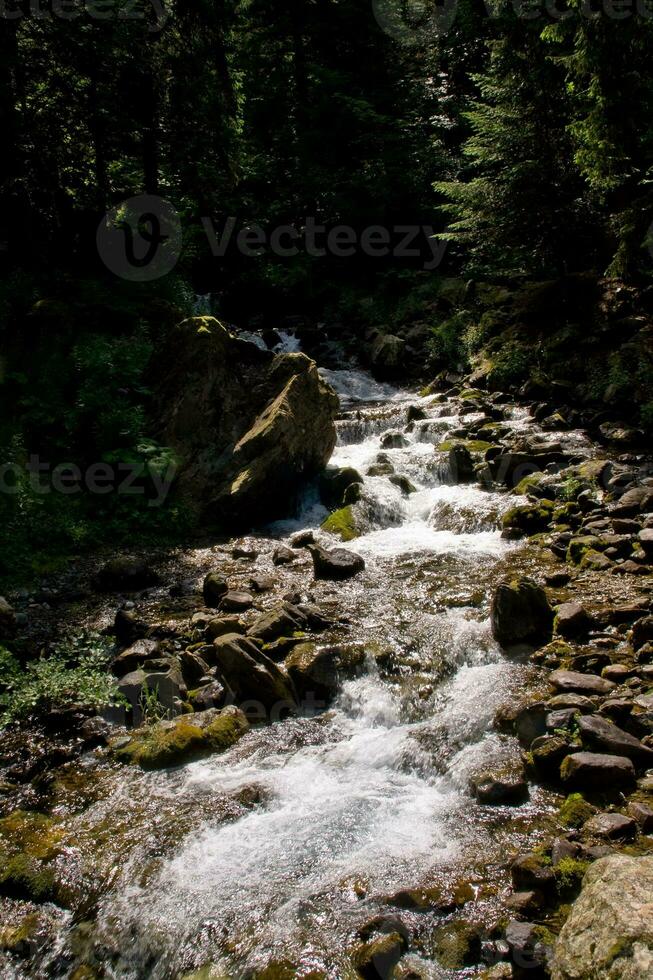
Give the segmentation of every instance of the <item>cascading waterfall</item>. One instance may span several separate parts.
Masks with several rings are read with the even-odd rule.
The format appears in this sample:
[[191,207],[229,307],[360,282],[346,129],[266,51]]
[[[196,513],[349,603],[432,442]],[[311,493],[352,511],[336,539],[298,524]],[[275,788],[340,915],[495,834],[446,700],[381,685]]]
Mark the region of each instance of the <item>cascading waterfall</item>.
[[[468,794],[469,773],[519,751],[513,741],[487,732],[494,714],[508,692],[522,683],[528,668],[506,662],[491,638],[486,603],[499,564],[515,546],[500,539],[498,517],[513,499],[474,487],[446,485],[434,467],[428,424],[460,425],[455,415],[442,418],[443,406],[376,382],[362,371],[322,371],[340,393],[344,410],[333,465],[357,467],[364,476],[381,452],[415,487],[408,496],[386,476],[365,477],[364,504],[368,526],[361,537],[344,546],[366,557],[366,574],[315,596],[336,601],[348,620],[350,640],[365,645],[368,667],[362,676],[346,681],[333,708],[317,716],[293,718],[250,731],[230,752],[162,774],[135,773],[82,815],[83,828],[91,828],[141,807],[149,822],[125,860],[108,854],[118,867],[109,890],[101,898],[92,940],[102,951],[107,976],[135,980],[177,978],[212,963],[216,976],[243,977],[272,961],[287,960],[322,972],[335,980],[349,975],[347,952],[360,925],[388,905],[390,895],[477,868],[479,860],[499,862],[505,842]],[[318,528],[326,512],[313,493],[297,519],[276,524],[269,533],[283,540],[298,529]],[[409,405],[418,404],[428,417],[413,427],[400,448],[381,448],[384,432],[404,429]],[[158,845],[157,828],[173,826],[174,847]],[[441,976],[432,961],[424,961],[422,975]],[[186,812],[188,821],[181,830],[176,824]]]

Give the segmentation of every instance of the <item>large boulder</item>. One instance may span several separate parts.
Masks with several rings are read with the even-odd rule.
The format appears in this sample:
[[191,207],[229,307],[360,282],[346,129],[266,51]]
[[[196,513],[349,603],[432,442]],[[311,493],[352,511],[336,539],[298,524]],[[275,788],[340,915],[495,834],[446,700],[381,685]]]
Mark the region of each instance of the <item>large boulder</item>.
[[178,491],[192,511],[214,525],[226,527],[231,531],[289,514],[301,485],[324,468],[334,448],[336,437],[334,420],[340,404],[334,391],[322,380],[313,361],[301,354],[276,355],[233,337],[222,324],[210,316],[188,319],[176,328],[154,363],[156,415],[161,441],[171,447],[179,461]]
[[653,975],[653,857],[631,857],[623,855],[614,855],[597,860],[586,873],[581,893],[574,905],[556,943],[551,972],[552,980],[642,980]]
[[577,721],[578,728],[583,742],[593,749],[610,754],[627,757],[637,764],[644,766],[653,767],[653,749],[642,744],[638,739],[606,720],[595,715],[585,717],[579,717]]
[[341,679],[354,673],[364,665],[365,657],[364,648],[355,646],[351,647],[331,646],[319,648],[316,644],[308,642],[297,645],[285,661],[286,668],[301,699],[307,702],[329,702],[337,692]]
[[241,707],[248,715],[280,717],[281,713],[297,704],[292,685],[286,673],[263,653],[252,640],[237,634],[228,634],[214,640],[214,654],[219,675],[228,693],[228,699]]
[[578,752],[568,755],[564,760],[561,767],[561,776],[563,783],[575,789],[613,792],[623,788],[632,786],[635,781],[635,771],[632,761],[626,757],[590,752]]
[[504,647],[509,647],[524,643],[545,644],[551,639],[554,616],[553,610],[543,589],[527,577],[501,583],[494,595],[491,608],[492,631],[496,640]]

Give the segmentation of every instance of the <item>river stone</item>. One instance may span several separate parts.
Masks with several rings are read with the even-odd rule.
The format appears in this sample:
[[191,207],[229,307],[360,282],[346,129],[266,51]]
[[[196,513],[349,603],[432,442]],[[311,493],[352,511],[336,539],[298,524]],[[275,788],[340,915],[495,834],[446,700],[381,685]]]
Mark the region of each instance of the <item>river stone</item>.
[[260,615],[253,623],[248,631],[248,636],[269,643],[282,636],[292,637],[294,633],[301,631],[307,626],[306,619],[299,609],[291,603],[284,603]]
[[229,591],[229,587],[225,578],[217,572],[211,572],[206,575],[203,584],[203,597],[205,605],[209,608],[217,608],[222,598]]
[[506,768],[479,774],[471,778],[471,789],[479,803],[489,805],[520,805],[528,801],[528,786],[522,770],[516,767],[506,767]]
[[274,713],[276,718],[285,709],[295,704],[295,698],[291,683],[286,674],[270,659],[261,652],[256,644],[246,637],[232,634],[215,639],[214,647],[217,666],[220,677],[235,703],[251,708],[252,714],[257,707],[261,707],[266,715]]
[[604,812],[591,817],[582,827],[582,832],[585,837],[602,837],[612,840],[630,839],[636,835],[637,825],[634,819],[618,813]]
[[207,639],[211,641],[230,633],[241,634],[245,635],[246,629],[244,622],[236,615],[212,618],[207,622],[205,627]]
[[558,635],[567,638],[574,638],[584,636],[591,630],[593,623],[591,616],[580,603],[565,603],[556,607],[555,630]]
[[288,565],[293,563],[297,557],[297,553],[291,549],[280,544],[274,551],[272,557],[272,561],[273,565],[278,566]]
[[313,561],[315,578],[335,581],[348,579],[362,572],[365,568],[365,563],[362,557],[344,549],[338,549],[328,550],[317,545],[313,545],[309,547]]
[[138,765],[146,770],[157,770],[180,765],[229,748],[248,730],[249,724],[243,712],[233,706],[228,706],[221,711],[213,709],[190,715],[185,715],[172,721],[165,721],[133,732],[127,742],[121,739],[112,744],[113,753],[119,761]]
[[140,639],[125,650],[111,663],[111,672],[117,677],[122,677],[136,670],[149,660],[153,659],[158,655],[159,645],[158,641],[151,639]]
[[336,694],[342,677],[354,673],[363,666],[365,659],[364,648],[355,646],[349,647],[334,646],[319,648],[315,643],[301,643],[295,647],[285,661],[286,669],[300,698],[310,706],[318,706],[318,702],[328,703]]
[[643,980],[653,974],[653,857],[634,857],[616,855],[597,860],[586,873],[581,894],[574,904],[556,943],[551,973],[552,980],[604,980]]
[[653,557],[653,528],[645,528],[638,532],[638,540],[641,547],[647,556]]
[[582,695],[571,693],[562,693],[554,696],[546,702],[546,706],[550,711],[554,711],[568,709],[575,709],[583,714],[592,714],[596,709],[597,705],[596,701]]
[[583,743],[587,743],[590,748],[599,750],[607,753],[629,758],[639,765],[653,767],[653,750],[642,744],[638,739],[602,718],[592,715],[578,718],[578,727]]
[[252,607],[253,603],[253,598],[250,593],[242,591],[229,591],[221,598],[219,606],[221,611],[238,613],[246,611]]
[[[345,493],[352,484],[363,484],[363,478],[357,470],[351,467],[327,467],[320,476],[318,485],[321,500],[328,509],[338,509],[343,503]],[[306,547],[314,542],[314,536],[312,532],[300,532],[303,537],[303,544],[293,543],[301,536],[297,536],[290,541],[293,548]],[[310,534],[310,541],[306,536]]]
[[153,396],[153,412],[163,443],[173,449],[178,459],[177,493],[193,513],[230,533],[290,514],[299,490],[326,466],[337,440],[334,421],[340,407],[337,395],[321,377],[315,363],[301,353],[275,355],[234,337],[213,317],[192,317],[175,328],[157,348],[151,368],[156,384]]
[[126,556],[119,556],[108,561],[97,574],[96,582],[99,590],[109,592],[122,592],[139,591],[155,585],[160,581],[159,575],[144,559]]
[[564,693],[571,692],[588,696],[597,695],[606,695],[615,689],[616,685],[608,680],[588,674],[564,670],[555,670],[550,676],[549,680],[552,686],[557,690]]
[[516,891],[536,889],[545,895],[555,889],[555,875],[551,867],[543,861],[541,855],[534,853],[530,853],[519,856],[513,863],[511,867],[511,875],[513,887]]
[[628,811],[637,823],[642,833],[647,834],[653,833],[653,808],[647,804],[635,801],[629,804]]
[[524,643],[543,644],[548,642],[551,638],[554,614],[543,589],[530,579],[522,578],[505,582],[499,586],[493,597],[491,609],[492,630],[494,637],[504,648]]
[[507,924],[505,936],[510,953],[513,966],[512,976],[521,978],[532,976],[537,979],[542,976],[542,971],[547,961],[548,949],[541,940],[536,927],[533,923],[513,920]]
[[562,763],[560,772],[563,783],[575,789],[584,790],[614,791],[631,786],[635,783],[635,771],[632,761],[627,757],[588,752],[579,752],[568,755]]
[[472,482],[475,478],[474,462],[468,448],[462,445],[455,445],[450,449],[448,457],[450,479],[455,484]]
[[302,549],[306,548],[310,545],[315,543],[315,537],[313,531],[301,531],[291,537],[290,542],[291,547],[297,549]]

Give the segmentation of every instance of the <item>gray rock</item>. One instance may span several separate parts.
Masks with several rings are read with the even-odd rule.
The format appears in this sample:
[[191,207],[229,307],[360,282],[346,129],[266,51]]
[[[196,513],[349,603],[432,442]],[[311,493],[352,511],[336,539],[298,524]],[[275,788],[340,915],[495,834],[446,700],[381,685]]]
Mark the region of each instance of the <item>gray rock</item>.
[[584,879],[582,891],[561,931],[555,947],[551,973],[552,980],[642,980],[653,975],[653,917],[651,906],[653,891],[653,857],[633,857],[614,855],[597,861],[589,869]]
[[632,817],[628,817],[619,813],[606,812],[595,815],[585,822],[582,828],[583,836],[588,837],[602,837],[612,840],[632,839],[636,834],[637,830],[636,822]]
[[633,648],[637,651],[647,643],[653,642],[653,616],[649,616],[639,620],[634,624],[632,632],[632,640]]
[[305,702],[307,707],[318,706],[319,702],[327,703],[335,696],[343,678],[357,672],[364,665],[365,657],[364,648],[356,646],[339,646],[319,647],[313,643],[301,643],[294,648],[285,661],[285,667],[301,700]]
[[557,634],[566,638],[575,638],[587,635],[591,629],[593,624],[592,618],[582,605],[579,603],[570,602],[557,606],[555,610],[556,615],[555,624],[555,630]]
[[642,833],[647,834],[653,833],[653,807],[641,802],[634,802],[629,804],[628,811],[637,823]]
[[615,791],[622,788],[632,786],[635,781],[635,771],[632,761],[625,757],[586,752],[577,752],[567,756],[561,766],[561,777],[564,784],[575,789],[584,790]]
[[238,591],[229,591],[221,598],[219,606],[220,610],[227,612],[243,612],[251,608],[253,604],[253,598],[250,593]]
[[271,660],[263,654],[251,639],[234,634],[217,638],[214,643],[215,654],[218,671],[232,701],[243,708],[246,714],[257,714],[261,718],[261,708],[264,714],[280,717],[282,712],[295,705],[296,701],[295,694],[287,674]]
[[639,740],[608,721],[595,715],[593,716],[581,716],[578,720],[578,726],[583,742],[593,749],[597,749],[607,753],[626,757],[641,765],[653,766],[653,750],[643,745]]
[[365,563],[362,557],[344,549],[335,549],[330,551],[314,544],[309,548],[313,561],[315,578],[335,581],[348,579],[362,572],[365,568]]
[[269,643],[282,636],[291,637],[294,633],[305,630],[306,625],[306,618],[297,607],[289,603],[284,603],[260,615],[254,622],[248,631],[248,636]]
[[272,561],[275,566],[279,566],[291,564],[297,559],[297,553],[291,549],[281,545],[273,551]]
[[561,692],[572,692],[588,696],[595,695],[606,695],[615,689],[615,684],[605,679],[588,674],[564,670],[555,670],[550,676],[549,681],[555,689]]

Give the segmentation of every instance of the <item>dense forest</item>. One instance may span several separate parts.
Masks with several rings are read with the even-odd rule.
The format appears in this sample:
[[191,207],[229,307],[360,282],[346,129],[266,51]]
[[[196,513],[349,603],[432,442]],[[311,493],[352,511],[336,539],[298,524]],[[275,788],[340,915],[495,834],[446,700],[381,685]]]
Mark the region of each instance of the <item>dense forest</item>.
[[[462,363],[482,344],[463,310],[450,320],[432,307],[443,277],[518,283],[588,273],[646,285],[650,274],[651,168],[653,157],[651,19],[646,5],[509,3],[401,4],[388,0],[293,0],[282,9],[264,0],[200,0],[182,4],[114,3],[97,10],[91,5],[9,4],[2,27],[0,115],[4,140],[0,179],[2,262],[0,329],[5,357],[1,440],[10,463],[37,452],[52,465],[70,460],[166,459],[148,425],[147,365],[165,327],[193,309],[196,294],[211,295],[211,311],[242,327],[277,327],[290,316],[341,323],[359,334],[417,320],[434,334],[423,343],[420,361],[432,369]],[[174,227],[172,254],[158,270],[116,267],[98,232],[99,224],[119,220],[140,195],[153,195]],[[131,531],[132,499],[125,515],[112,496],[95,516],[79,501],[65,501],[65,514],[48,513],[51,547],[92,542],[100,532],[95,517],[114,534]],[[44,507],[22,487],[22,509],[3,518],[33,546]],[[615,382],[628,402],[632,392],[631,366],[619,360],[592,382],[597,393]],[[507,353],[507,380],[532,368],[518,344]],[[638,424],[651,424],[652,402],[640,390]],[[649,389],[650,377],[638,356],[636,389]],[[112,411],[96,415],[109,399]]]

